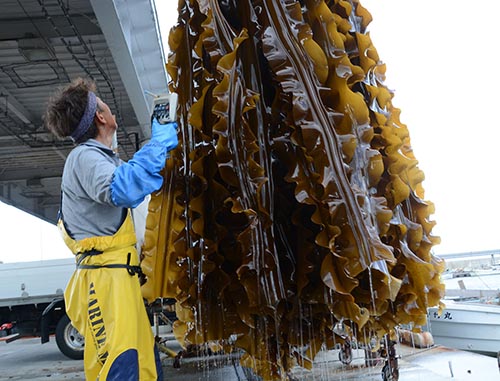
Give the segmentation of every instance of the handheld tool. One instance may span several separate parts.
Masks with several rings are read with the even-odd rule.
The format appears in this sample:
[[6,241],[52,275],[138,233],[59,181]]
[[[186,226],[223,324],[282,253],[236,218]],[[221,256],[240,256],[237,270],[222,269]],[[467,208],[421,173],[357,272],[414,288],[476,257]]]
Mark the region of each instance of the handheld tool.
[[176,93],[171,93],[169,94],[165,94],[155,95],[153,98],[153,110],[151,118],[152,122],[155,117],[160,124],[164,124],[176,121],[176,117],[177,101],[178,97]]

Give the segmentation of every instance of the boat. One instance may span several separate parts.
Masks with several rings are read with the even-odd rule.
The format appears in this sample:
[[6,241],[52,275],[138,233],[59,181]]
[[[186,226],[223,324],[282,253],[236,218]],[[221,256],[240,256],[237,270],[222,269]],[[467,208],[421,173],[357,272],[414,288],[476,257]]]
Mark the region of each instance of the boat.
[[492,354],[497,355],[500,351],[500,306],[492,304],[485,304],[473,302],[457,302],[449,300],[444,300],[446,306],[440,314],[437,307],[429,308],[428,316],[429,318],[429,329],[434,339],[435,343],[452,348],[488,354]]

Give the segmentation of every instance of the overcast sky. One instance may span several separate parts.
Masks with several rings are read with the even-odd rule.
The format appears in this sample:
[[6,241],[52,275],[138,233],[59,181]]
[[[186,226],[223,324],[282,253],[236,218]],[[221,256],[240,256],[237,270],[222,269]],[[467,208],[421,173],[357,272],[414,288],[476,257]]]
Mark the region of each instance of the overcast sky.
[[[434,202],[436,207],[435,219],[437,223],[434,233],[442,237],[442,244],[433,248],[436,254],[500,249],[499,227],[500,205],[498,197],[500,187],[499,128],[499,102],[500,76],[497,72],[500,61],[498,45],[498,17],[500,10],[500,0],[478,0],[474,2],[462,0],[366,0],[361,2],[372,14],[374,19],[370,26],[371,37],[382,61],[387,64],[387,86],[395,92],[394,105],[402,110],[401,121],[408,126],[415,154],[426,177],[423,185],[426,191],[425,198]],[[67,257],[71,255],[62,242],[56,227],[2,204],[0,224],[3,241],[0,260],[6,262]],[[156,0],[166,43],[168,31],[176,19],[177,0]]]
[[423,182],[427,198],[435,203],[436,234],[441,236],[442,243],[433,250],[439,254],[500,249],[500,235],[498,230],[500,175],[499,140],[500,136],[499,101],[500,77],[497,73],[500,55],[498,47],[498,16],[500,12],[500,0],[478,0],[473,2],[462,0],[406,1],[398,0],[364,0],[362,4],[372,12],[371,36],[381,58],[387,65],[387,85],[395,91],[394,105],[402,110],[401,121],[408,125],[415,154],[427,179]]

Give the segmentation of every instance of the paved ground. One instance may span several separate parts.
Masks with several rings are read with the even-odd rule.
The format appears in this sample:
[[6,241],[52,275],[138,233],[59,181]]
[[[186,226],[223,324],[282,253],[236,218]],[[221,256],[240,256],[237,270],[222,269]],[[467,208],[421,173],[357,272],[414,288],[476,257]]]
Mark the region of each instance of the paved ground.
[[0,380],[18,381],[64,380],[85,381],[83,370],[83,361],[76,361],[68,358],[60,352],[56,345],[54,337],[51,337],[50,342],[42,345],[39,338],[30,338],[20,339],[10,343],[0,342]]
[[[469,380],[480,381],[499,380],[500,375],[496,358],[488,357],[461,351],[451,350],[441,347],[425,350],[418,350],[413,348],[398,346],[400,373],[399,381],[465,381]],[[83,362],[68,359],[59,352],[52,336],[50,342],[42,345],[39,338],[21,339],[10,343],[0,342],[0,380],[19,381],[61,381],[65,380],[84,381]],[[206,380],[231,381],[257,381],[247,377],[235,358],[224,356],[213,356],[205,359],[195,358],[183,359],[179,369],[175,369],[171,358],[163,357],[165,380],[187,381]],[[381,366],[365,368],[363,354],[355,351],[353,361],[348,367],[340,365],[335,352],[318,355],[313,372],[296,370],[293,374],[293,380],[307,381],[312,380],[322,381],[339,380],[374,380],[381,381]],[[169,342],[168,346],[175,350],[179,348],[175,342]]]

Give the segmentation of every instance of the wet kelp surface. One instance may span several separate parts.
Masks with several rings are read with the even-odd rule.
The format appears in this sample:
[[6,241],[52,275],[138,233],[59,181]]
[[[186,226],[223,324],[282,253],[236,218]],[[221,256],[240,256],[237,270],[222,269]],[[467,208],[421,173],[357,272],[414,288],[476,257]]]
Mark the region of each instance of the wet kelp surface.
[[236,338],[235,346],[246,351],[241,361],[266,379],[281,379],[295,365],[310,367],[317,352],[343,342],[347,335],[369,345],[400,324],[425,324],[427,306],[437,305],[445,290],[439,279],[444,263],[430,252],[439,239],[431,234],[433,204],[424,200],[423,175],[412,152],[408,129],[399,119],[400,111],[391,104],[393,95],[384,84],[385,66],[381,61],[366,29],[372,17],[358,1],[226,0],[179,0],[179,19],[169,36],[170,53],[167,70],[171,77],[170,90],[178,93],[180,107],[178,111],[180,145],[166,165],[164,188],[151,198],[142,266],[149,281],[142,287],[146,298],[167,297],[177,298],[176,336],[184,345],[217,342],[223,346],[230,337]]

